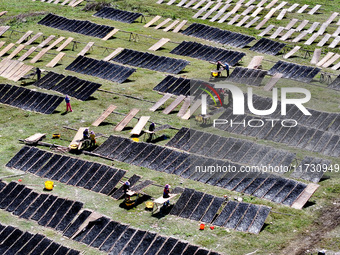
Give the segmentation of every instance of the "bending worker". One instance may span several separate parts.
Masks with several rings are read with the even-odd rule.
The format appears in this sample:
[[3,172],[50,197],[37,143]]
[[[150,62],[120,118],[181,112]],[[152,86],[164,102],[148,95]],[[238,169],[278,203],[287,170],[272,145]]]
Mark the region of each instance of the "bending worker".
[[226,70],[227,73],[227,77],[229,77],[229,64],[227,63],[222,64],[221,60],[220,62],[219,60],[217,63],[217,70],[222,70],[220,69],[224,70],[222,69]]

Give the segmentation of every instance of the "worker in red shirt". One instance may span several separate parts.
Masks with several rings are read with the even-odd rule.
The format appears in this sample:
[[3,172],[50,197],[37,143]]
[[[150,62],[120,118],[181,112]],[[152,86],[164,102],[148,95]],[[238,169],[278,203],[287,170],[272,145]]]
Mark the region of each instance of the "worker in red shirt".
[[65,98],[66,106],[66,112],[70,111],[71,113],[72,111],[71,104],[70,103],[70,99],[68,95],[67,94]]

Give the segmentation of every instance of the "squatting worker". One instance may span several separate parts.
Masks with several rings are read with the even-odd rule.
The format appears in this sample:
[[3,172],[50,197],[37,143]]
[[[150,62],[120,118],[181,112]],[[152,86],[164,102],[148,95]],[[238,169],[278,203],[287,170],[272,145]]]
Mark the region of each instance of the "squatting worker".
[[155,130],[155,124],[156,123],[152,122],[149,127],[149,131],[152,132]]
[[127,193],[129,190],[130,186],[130,182],[128,181],[126,181],[123,186],[123,192],[124,190],[125,199],[127,197]]
[[90,138],[90,147],[94,147],[96,142],[95,137],[95,135],[94,131],[91,131],[89,136]]
[[83,132],[83,140],[85,140],[89,139],[89,130],[86,128]]

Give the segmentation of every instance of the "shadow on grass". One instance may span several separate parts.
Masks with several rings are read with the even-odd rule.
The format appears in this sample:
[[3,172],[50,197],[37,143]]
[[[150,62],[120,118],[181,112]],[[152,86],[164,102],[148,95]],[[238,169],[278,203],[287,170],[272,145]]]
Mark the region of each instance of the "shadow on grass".
[[157,143],[161,141],[163,141],[170,138],[168,135],[161,135],[155,139],[150,140],[148,139],[147,138],[146,142],[151,143]]
[[316,203],[312,201],[308,201],[303,207],[303,208],[307,208],[315,205]]
[[91,147],[84,148],[83,150],[91,152],[98,148],[99,146],[96,144],[95,146]]
[[93,96],[91,96],[84,101],[95,101],[99,99]]
[[183,71],[183,70],[179,72],[178,75],[181,75],[189,73],[188,71]]
[[125,200],[125,199],[121,202],[119,206],[121,208],[125,208],[123,209],[129,210],[133,209],[141,204],[142,204],[147,201],[151,199],[151,196],[147,195],[143,195],[140,197],[135,197],[137,198],[132,197],[131,201],[131,205],[129,206],[126,205]]
[[210,76],[209,78],[209,82],[220,81],[225,81],[229,79],[227,77],[222,75],[223,76],[220,76],[216,78]]
[[99,124],[101,125],[98,126],[106,126],[111,125],[111,126],[115,124],[105,121]]
[[54,114],[58,114],[62,112],[58,110],[57,110],[55,110],[51,113]]
[[332,177],[325,175],[327,176],[323,176],[319,181],[320,182],[322,182],[331,178]]
[[127,79],[123,82],[124,84],[127,83],[135,82],[136,81],[131,79]]
[[164,206],[160,207],[159,211],[157,213],[153,214],[152,213],[152,217],[154,217],[158,219],[164,218],[164,217],[168,215],[173,207],[173,205],[167,206],[162,205]]
[[158,110],[157,108],[155,112],[160,112],[164,110],[166,108],[164,107],[159,107]]
[[179,111],[180,110],[174,110],[170,112],[169,115],[173,115],[176,114],[177,115]]
[[134,128],[132,127],[123,127],[125,128],[121,131],[126,131],[131,130]]
[[72,154],[77,155],[81,155],[82,154],[82,150],[72,149],[70,149],[69,153]]
[[263,226],[260,231],[260,232],[266,229],[270,224],[266,223],[265,222]]
[[[72,114],[73,110],[72,112],[68,111],[65,111],[61,113],[62,116],[68,114],[68,113]],[[60,113],[60,111],[57,112]]]

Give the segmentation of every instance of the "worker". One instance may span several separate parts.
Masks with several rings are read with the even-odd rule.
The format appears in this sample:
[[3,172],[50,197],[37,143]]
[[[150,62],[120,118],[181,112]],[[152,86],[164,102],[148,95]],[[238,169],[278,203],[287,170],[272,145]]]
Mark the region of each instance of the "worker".
[[223,65],[221,61],[218,61],[217,64],[216,70],[218,70],[218,71],[222,69],[223,71]]
[[38,68],[36,68],[37,80],[38,82],[40,80],[41,76],[41,70]]
[[224,64],[224,69],[226,70],[227,74],[227,79],[229,76],[229,64],[227,63]]
[[224,71],[225,69],[227,73],[227,77],[229,77],[229,64],[227,63],[222,64],[221,60],[220,62],[219,60],[217,63],[217,70],[220,71],[224,69]]
[[71,113],[72,111],[71,104],[70,103],[70,99],[68,95],[67,94],[65,98],[66,106],[66,112],[70,111]]
[[91,131],[89,136],[90,138],[90,146],[91,148],[95,147],[96,140],[95,139],[95,135],[94,131]]
[[155,128],[155,124],[156,123],[152,122],[149,127],[149,134],[148,134],[149,136],[147,140],[147,142],[151,142],[153,139],[154,132]]
[[127,193],[129,190],[130,186],[130,182],[128,181],[126,181],[123,186],[123,189],[124,193],[126,199],[127,197]]
[[152,132],[154,132],[155,128],[155,124],[156,123],[152,122],[149,127],[149,131]]
[[87,127],[83,132],[83,138],[84,140],[89,139],[89,131]]
[[[170,196],[170,185],[168,184],[166,184],[164,188],[163,194],[163,198],[169,198]],[[168,206],[170,203],[170,202],[168,199],[165,203],[164,201],[164,206]]]
[[83,132],[83,140],[85,143],[85,147],[88,147],[89,139],[89,130],[86,128]]

